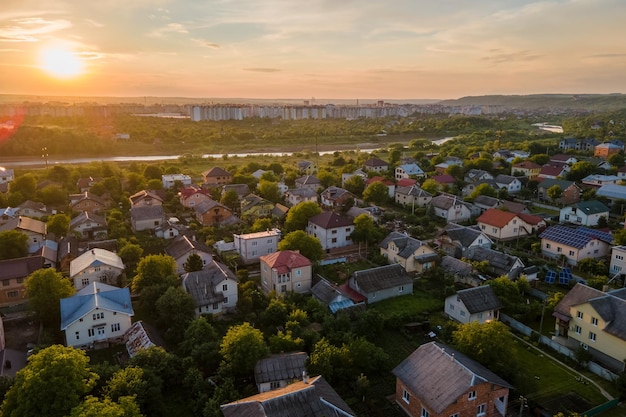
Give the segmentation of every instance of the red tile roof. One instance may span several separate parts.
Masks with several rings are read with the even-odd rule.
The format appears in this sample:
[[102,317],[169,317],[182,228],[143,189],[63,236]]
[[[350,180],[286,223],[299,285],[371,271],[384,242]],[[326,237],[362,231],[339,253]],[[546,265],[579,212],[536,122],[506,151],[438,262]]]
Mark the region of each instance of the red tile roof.
[[508,224],[516,217],[522,220],[531,225],[535,225],[544,220],[541,217],[527,214],[518,214],[510,212],[497,209],[487,209],[479,218],[478,216],[477,222],[485,223],[486,224],[497,227],[503,227]]
[[514,168],[532,169],[536,169],[541,168],[541,165],[531,161],[523,161],[519,163],[513,165]]
[[384,178],[380,176],[374,176],[365,181],[367,185],[369,185],[376,182],[380,182],[387,186],[394,185],[394,182],[390,180]]
[[281,274],[286,273],[294,269],[313,265],[310,260],[298,252],[289,250],[286,250],[259,257],[262,262],[266,263],[270,268],[275,269]]
[[417,180],[409,178],[404,178],[406,179],[401,179],[397,181],[397,186],[402,187],[409,187],[416,184],[417,182]]
[[456,180],[453,176],[448,174],[443,174],[445,175],[437,175],[432,177],[432,179],[438,183],[443,184],[453,184],[457,181]]

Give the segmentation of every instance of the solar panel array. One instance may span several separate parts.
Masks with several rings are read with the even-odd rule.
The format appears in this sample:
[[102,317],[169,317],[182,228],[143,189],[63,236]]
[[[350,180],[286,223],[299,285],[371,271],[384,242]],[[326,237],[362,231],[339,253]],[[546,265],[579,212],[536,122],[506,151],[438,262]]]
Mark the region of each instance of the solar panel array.
[[565,285],[569,285],[569,283],[572,278],[571,270],[568,268],[563,268],[559,273],[559,284]]
[[556,272],[551,270],[548,270],[545,277],[545,282],[551,284],[555,283],[556,277]]
[[556,225],[545,230],[540,236],[541,238],[545,238],[555,242],[578,248],[582,248],[591,240],[595,238],[607,242],[612,242],[612,234],[582,227],[574,229],[560,225]]

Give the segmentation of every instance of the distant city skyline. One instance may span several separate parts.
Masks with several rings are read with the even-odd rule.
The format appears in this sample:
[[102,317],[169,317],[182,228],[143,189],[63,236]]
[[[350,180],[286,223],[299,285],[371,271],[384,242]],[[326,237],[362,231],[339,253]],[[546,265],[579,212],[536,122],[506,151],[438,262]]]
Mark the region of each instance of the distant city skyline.
[[626,7],[624,0],[508,0],[443,1],[396,0],[392,2],[311,0],[304,2],[285,0],[176,0],[96,0],[3,0],[0,14],[0,93],[71,96],[157,96],[186,97],[372,99],[448,99],[471,95],[565,93],[626,93],[626,28],[623,23]]

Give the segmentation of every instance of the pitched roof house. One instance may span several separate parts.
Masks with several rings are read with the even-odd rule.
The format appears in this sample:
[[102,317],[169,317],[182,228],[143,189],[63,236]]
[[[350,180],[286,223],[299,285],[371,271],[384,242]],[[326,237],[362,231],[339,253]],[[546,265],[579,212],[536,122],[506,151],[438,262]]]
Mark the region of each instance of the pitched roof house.
[[378,158],[373,157],[364,162],[363,169],[368,172],[370,171],[377,172],[384,172],[388,171],[389,167],[389,163],[386,162]]
[[514,194],[519,192],[522,188],[522,183],[520,178],[508,175],[500,174],[494,180],[500,189],[506,189],[508,193]]
[[153,205],[151,206],[143,206],[133,207],[130,209],[131,217],[131,226],[134,232],[148,230],[153,230],[162,225],[165,221],[165,213],[162,205]]
[[356,198],[354,194],[349,191],[339,187],[331,186],[323,191],[320,196],[321,200],[321,204],[324,208],[331,209],[335,209],[345,206],[350,200],[354,204]]
[[510,384],[488,369],[452,348],[437,342],[432,342],[422,345],[392,371],[396,378],[396,386],[395,401],[410,417],[443,417],[471,415],[495,417],[496,416],[505,417],[508,403],[509,390],[513,388]]
[[203,180],[203,184],[209,187],[216,187],[224,185],[230,183],[232,180],[232,175],[225,170],[219,167],[214,167],[202,173]]
[[79,290],[83,288],[91,285],[95,282],[99,282],[107,284],[115,284],[117,279],[123,272],[125,267],[122,260],[116,253],[100,248],[94,248],[85,252],[70,262],[70,270],[69,274],[70,278],[73,282],[75,288]]
[[481,324],[493,320],[498,320],[499,316],[499,311],[502,306],[499,300],[493,291],[492,287],[488,285],[483,285],[467,289],[457,291],[457,293],[449,296],[445,299],[444,312],[449,318],[461,323],[477,322]]
[[130,196],[129,199],[131,207],[138,207],[146,206],[163,205],[163,198],[154,190],[142,190]]
[[368,303],[372,303],[401,295],[412,294],[413,288],[413,280],[400,264],[392,264],[354,272],[350,278],[348,284],[350,288],[365,297]]
[[70,209],[75,212],[81,212],[86,211],[93,214],[102,214],[107,207],[107,205],[104,199],[91,193],[87,191],[80,194],[76,194],[70,195]]
[[211,195],[209,189],[198,188],[193,186],[189,186],[181,189],[178,193],[179,200],[182,206],[188,208],[193,208],[201,203],[205,201],[211,200]]
[[61,320],[61,329],[65,334],[66,345],[81,348],[91,348],[98,344],[105,343],[122,343],[126,332],[130,328],[132,317],[134,313],[131,302],[130,291],[127,287],[123,288],[118,288],[98,282],[94,282],[71,297],[60,300]]
[[137,355],[140,351],[153,347],[162,347],[164,343],[156,331],[152,327],[140,320],[133,323],[129,329],[125,333],[124,338],[127,352],[130,358],[132,358]]
[[232,311],[236,308],[238,297],[238,281],[236,275],[222,263],[213,261],[200,271],[189,272],[182,275],[181,277],[183,289],[192,297],[196,305],[196,316],[200,316],[203,314],[209,314],[218,315]]
[[527,214],[519,214],[497,209],[489,209],[477,218],[477,224],[480,230],[491,238],[501,241],[516,239],[522,237],[527,237],[532,235],[546,226],[544,219],[538,216]]
[[28,301],[26,291],[24,284],[26,278],[32,273],[45,267],[45,260],[43,256],[30,256],[26,257],[3,260],[0,260],[0,282],[2,283],[0,293],[0,306],[7,306],[25,303]]
[[408,164],[402,164],[395,168],[395,179],[400,180],[404,178],[420,178],[425,177],[425,173],[418,165],[414,163]]
[[77,234],[82,238],[93,239],[104,239],[107,235],[107,226],[105,218],[98,215],[87,213],[89,212],[82,212],[70,221],[69,230]]
[[565,164],[560,164],[552,162],[543,165],[537,177],[538,178],[555,179],[563,177],[569,172],[569,165]]
[[0,220],[0,232],[14,230],[21,232],[28,236],[28,253],[34,253],[40,249],[47,234],[47,227],[45,222],[27,217],[19,216],[15,218],[10,218],[7,220]]
[[463,226],[455,223],[448,223],[438,235],[436,240],[440,249],[447,254],[456,258],[462,258],[468,249],[475,246],[483,246],[490,249],[493,242],[485,233],[474,227]]
[[183,235],[174,239],[165,249],[165,253],[175,259],[177,267],[177,273],[181,274],[185,272],[184,265],[187,261],[188,257],[193,254],[200,256],[205,267],[211,263],[213,259],[211,250],[209,247],[202,243]]
[[588,258],[601,258],[609,255],[613,241],[611,233],[580,226],[576,228],[572,228],[562,225],[556,225],[548,228],[539,235],[541,241],[542,255],[557,259],[562,257],[571,265],[576,265],[580,260]]
[[477,270],[475,268],[471,263],[446,255],[442,257],[440,266],[446,274],[454,277],[455,284],[461,284],[476,287],[482,285],[485,280],[480,277]]
[[307,234],[318,238],[320,241],[324,250],[348,246],[353,244],[351,235],[354,230],[354,224],[352,219],[331,211],[326,211],[309,218],[306,230]]
[[178,173],[180,174],[166,174],[162,175],[162,180],[163,188],[168,189],[174,188],[174,187],[178,182],[184,187],[191,186],[192,182],[192,178],[188,175]]
[[302,202],[310,201],[313,202],[318,203],[318,199],[319,197],[315,189],[307,188],[297,188],[295,189],[289,189],[286,191],[284,196],[285,200],[289,205],[294,206]]
[[312,262],[307,258],[298,252],[289,250],[284,250],[265,255],[260,257],[260,262],[262,289],[266,294],[273,291],[278,295],[285,295],[290,292],[300,293],[309,293],[312,283]]
[[472,182],[474,183],[489,180],[493,180],[494,176],[487,171],[478,169],[471,169],[466,172],[464,179],[465,182]]
[[446,194],[442,194],[431,199],[431,204],[434,210],[434,214],[445,219],[449,222],[462,222],[470,219],[472,213],[467,203],[458,197],[453,195]]
[[313,175],[317,170],[317,165],[315,162],[306,160],[301,160],[296,163],[297,168],[299,172],[308,175]]
[[272,212],[275,206],[275,204],[268,200],[257,195],[253,194],[249,194],[240,200],[240,212],[242,218],[250,218],[255,219],[261,217],[268,217],[272,215]]
[[391,263],[397,263],[403,266],[406,272],[415,272],[420,273],[433,267],[438,259],[437,252],[432,248],[421,241],[405,234],[393,231],[387,235],[379,245],[381,254]]
[[562,193],[561,197],[555,200],[559,203],[567,205],[580,201],[582,193],[582,189],[574,182],[570,181],[555,179],[544,179],[537,185],[537,195],[540,200],[552,201],[547,192],[550,188],[556,185],[561,189]]
[[512,279],[516,279],[523,271],[524,265],[520,258],[516,256],[508,255],[508,254],[480,246],[476,246],[469,249],[466,254],[469,260],[477,262],[487,262],[487,270],[495,277],[506,276]]
[[321,184],[320,180],[316,177],[311,175],[306,175],[304,176],[296,179],[295,182],[296,188],[308,188],[312,190],[317,191],[318,188],[320,188]]
[[531,161],[523,161],[513,165],[511,169],[511,175],[520,174],[526,177],[531,179],[535,179],[539,174],[541,170],[541,165]]
[[312,297],[328,306],[328,307],[333,314],[342,309],[354,306],[354,303],[350,297],[342,291],[342,288],[336,284],[325,279],[321,278],[311,289]]
[[411,186],[397,186],[395,190],[395,201],[397,204],[401,204],[405,206],[418,207],[424,207],[428,205],[432,201],[433,195],[422,189],[417,185],[413,185]]
[[303,352],[294,352],[274,355],[261,359],[255,364],[254,372],[255,380],[259,393],[261,393],[285,387],[291,383],[299,381],[306,372],[306,363],[308,359],[308,355]]
[[566,207],[564,207],[560,210],[559,221],[562,223],[570,223],[589,227],[597,226],[601,217],[604,217],[607,221],[609,217],[609,208],[602,203],[596,200],[590,200],[588,201],[582,201]]
[[195,206],[196,218],[201,224],[206,226],[213,225],[220,225],[236,223],[238,220],[234,215],[234,213],[227,207],[213,200],[208,200],[202,202]]
[[355,417],[356,415],[345,402],[334,390],[322,376],[312,377],[306,377],[301,381],[290,384],[285,387],[241,399],[221,406],[221,411],[224,417],[275,417],[292,416],[323,417],[328,416]]

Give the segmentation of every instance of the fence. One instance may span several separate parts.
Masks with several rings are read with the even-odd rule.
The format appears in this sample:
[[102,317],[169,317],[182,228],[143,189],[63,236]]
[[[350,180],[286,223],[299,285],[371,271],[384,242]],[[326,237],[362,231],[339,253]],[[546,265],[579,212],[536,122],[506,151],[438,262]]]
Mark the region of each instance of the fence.
[[617,406],[619,402],[619,399],[614,399],[593,408],[583,413],[581,413],[581,416],[589,417],[593,417],[602,413],[603,412],[613,408]]
[[329,265],[337,263],[344,263],[348,260],[347,259],[345,256],[343,257],[329,259],[325,259],[320,261],[320,265],[324,266],[325,265]]
[[[559,353],[573,359],[575,358],[575,353],[571,350],[564,346],[543,335],[539,335],[539,343],[547,346]],[[512,318],[502,313],[500,315],[500,319],[503,323],[507,324],[512,328],[522,334],[529,337],[534,333],[537,334],[537,332]],[[587,367],[589,371],[609,381],[615,380],[619,376],[594,362],[589,361]]]

